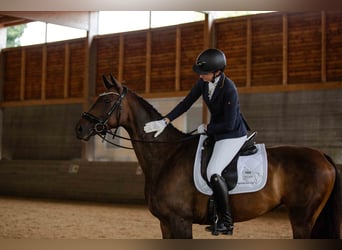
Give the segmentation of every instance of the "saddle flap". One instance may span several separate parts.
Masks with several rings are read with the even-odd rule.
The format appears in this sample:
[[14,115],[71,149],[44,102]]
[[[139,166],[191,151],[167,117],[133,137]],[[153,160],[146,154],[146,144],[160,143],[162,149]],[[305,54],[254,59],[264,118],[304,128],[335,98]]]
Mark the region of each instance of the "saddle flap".
[[[267,154],[265,144],[254,144],[257,149],[257,153],[249,156],[242,156],[238,158],[237,163],[237,175],[238,179],[236,184],[234,188],[228,191],[231,194],[237,194],[255,192],[261,189],[265,186],[267,179]],[[196,158],[195,158],[193,174],[194,178],[194,183],[197,190],[202,193],[209,196],[213,194],[212,190],[206,179],[206,174],[201,174],[207,170],[201,165],[201,157],[203,150],[203,143],[207,136],[201,136],[197,149]],[[230,172],[232,166],[228,167]],[[227,184],[228,188],[232,185]]]
[[[226,181],[229,190],[231,190],[236,186],[238,178],[237,173],[237,163],[239,156],[246,156],[255,154],[258,150],[255,144],[255,139],[257,132],[255,131],[249,136],[239,151],[229,164],[230,165],[226,166],[222,172],[222,175]],[[210,187],[209,179],[207,181],[206,171],[208,164],[212,154],[215,142],[211,137],[207,137],[203,143],[202,149],[201,160],[201,173],[203,178]]]

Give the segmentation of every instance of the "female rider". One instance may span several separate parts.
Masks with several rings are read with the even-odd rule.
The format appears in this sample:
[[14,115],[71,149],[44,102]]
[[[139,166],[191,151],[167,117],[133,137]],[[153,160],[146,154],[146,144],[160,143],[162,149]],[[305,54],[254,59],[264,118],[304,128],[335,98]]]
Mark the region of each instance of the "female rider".
[[201,95],[207,105],[211,115],[209,124],[201,124],[197,129],[199,133],[208,135],[214,139],[215,143],[212,156],[209,162],[207,170],[207,177],[210,182],[214,197],[220,217],[217,230],[218,232],[231,235],[233,232],[233,222],[230,210],[227,186],[224,179],[221,175],[223,169],[229,164],[245,142],[247,137],[247,130],[248,126],[240,112],[240,108],[238,95],[236,87],[233,81],[223,74],[226,66],[226,56],[220,49],[210,48],[200,53],[197,58],[193,66],[193,70],[199,75],[199,79],[185,98],[171,111],[161,120],[149,122],[145,125],[144,129],[146,133],[155,132],[154,138],[161,134],[167,125],[189,109]]

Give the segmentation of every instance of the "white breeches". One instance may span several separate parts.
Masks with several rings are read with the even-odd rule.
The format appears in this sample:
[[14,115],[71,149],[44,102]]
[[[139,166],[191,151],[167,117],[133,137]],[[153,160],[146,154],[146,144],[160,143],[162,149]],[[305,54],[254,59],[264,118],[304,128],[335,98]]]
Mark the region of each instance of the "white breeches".
[[211,175],[216,174],[221,175],[222,172],[225,167],[229,164],[245,142],[247,138],[247,136],[243,136],[243,137],[227,139],[220,140],[215,143],[212,155],[208,165],[207,172],[207,177],[210,182]]

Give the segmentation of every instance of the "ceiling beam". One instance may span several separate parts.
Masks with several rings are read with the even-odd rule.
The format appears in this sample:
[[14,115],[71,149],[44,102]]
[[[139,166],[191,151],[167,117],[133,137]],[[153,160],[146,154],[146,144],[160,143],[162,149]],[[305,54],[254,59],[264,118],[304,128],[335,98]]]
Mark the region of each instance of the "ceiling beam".
[[0,27],[5,27],[17,25],[23,24],[32,21],[27,19],[22,18],[18,18],[9,16],[4,16],[0,15]]
[[12,16],[13,17],[28,19],[34,21],[40,21],[60,25],[86,30],[89,30],[89,11],[0,11],[0,15]]

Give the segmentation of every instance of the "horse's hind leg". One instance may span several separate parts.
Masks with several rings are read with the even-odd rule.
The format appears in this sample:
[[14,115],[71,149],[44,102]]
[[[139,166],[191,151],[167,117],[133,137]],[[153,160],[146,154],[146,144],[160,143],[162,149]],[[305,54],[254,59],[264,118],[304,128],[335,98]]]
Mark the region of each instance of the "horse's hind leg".
[[[293,238],[302,239],[307,239],[311,238],[313,229],[318,216],[321,212],[323,207],[326,202],[326,197],[323,197],[323,195],[319,196],[311,195],[306,196],[306,202],[297,200],[298,204],[299,203],[305,204],[305,206],[301,206],[295,205],[288,207],[289,211],[289,217],[291,224],[293,232]],[[308,197],[312,197],[309,201]]]
[[293,234],[293,238],[296,239],[309,239],[311,235],[312,227],[313,229],[313,224],[311,220],[307,219],[304,217],[301,218],[297,216],[291,216],[291,212],[290,214],[290,218]]
[[[335,178],[335,170],[322,154],[319,152],[304,148],[302,153],[309,153],[305,159],[304,156],[295,155],[291,158],[298,160],[297,164],[288,165],[288,172],[291,172],[284,183],[287,183],[286,195],[282,198],[289,211],[289,219],[290,219],[293,231],[293,238],[307,238],[318,237],[325,235],[322,233],[313,232],[317,220],[325,207],[334,188]],[[333,222],[325,222],[329,224]]]

